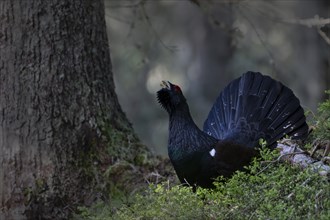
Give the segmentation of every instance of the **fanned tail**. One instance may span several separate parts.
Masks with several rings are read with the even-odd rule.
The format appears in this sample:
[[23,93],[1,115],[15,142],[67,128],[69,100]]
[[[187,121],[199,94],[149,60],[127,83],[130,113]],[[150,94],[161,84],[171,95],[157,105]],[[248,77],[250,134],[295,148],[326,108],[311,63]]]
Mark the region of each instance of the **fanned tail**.
[[259,73],[253,72],[247,72],[237,79],[231,82],[220,94],[212,108],[204,124],[203,130],[210,135],[218,139],[225,140],[231,140],[252,147],[256,147],[260,138],[265,139],[270,146],[274,146],[277,140],[287,135],[295,139],[303,139],[307,136],[308,128],[303,110],[297,97],[293,94],[292,90],[288,88],[281,83]]

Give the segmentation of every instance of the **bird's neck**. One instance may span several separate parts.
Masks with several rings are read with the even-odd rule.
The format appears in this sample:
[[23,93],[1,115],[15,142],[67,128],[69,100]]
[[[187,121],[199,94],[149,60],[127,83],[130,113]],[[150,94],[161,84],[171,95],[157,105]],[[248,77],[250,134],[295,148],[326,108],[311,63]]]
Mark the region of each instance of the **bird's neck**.
[[170,114],[169,129],[169,140],[168,144],[169,150],[169,154],[175,154],[176,157],[180,157],[180,155],[184,153],[187,154],[192,153],[198,151],[203,151],[207,148],[216,143],[218,140],[210,136],[204,132],[200,130],[193,120],[190,113],[188,106],[183,107],[185,108],[178,109]]
[[171,112],[169,120],[169,125],[170,139],[171,141],[171,137],[174,137],[182,135],[182,134],[187,132],[192,133],[201,131],[200,130],[193,120],[190,113],[189,108],[187,105],[186,106],[182,106],[181,108],[174,110],[176,111]]

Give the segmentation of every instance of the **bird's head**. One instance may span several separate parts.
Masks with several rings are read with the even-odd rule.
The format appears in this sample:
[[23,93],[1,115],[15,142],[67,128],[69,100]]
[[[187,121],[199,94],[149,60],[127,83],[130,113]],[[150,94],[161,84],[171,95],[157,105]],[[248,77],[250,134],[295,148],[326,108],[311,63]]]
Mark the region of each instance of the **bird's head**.
[[180,106],[185,106],[186,104],[186,100],[182,92],[180,87],[167,81],[162,81],[161,84],[162,89],[157,92],[157,97],[158,101],[165,110],[170,114],[176,109],[180,109]]

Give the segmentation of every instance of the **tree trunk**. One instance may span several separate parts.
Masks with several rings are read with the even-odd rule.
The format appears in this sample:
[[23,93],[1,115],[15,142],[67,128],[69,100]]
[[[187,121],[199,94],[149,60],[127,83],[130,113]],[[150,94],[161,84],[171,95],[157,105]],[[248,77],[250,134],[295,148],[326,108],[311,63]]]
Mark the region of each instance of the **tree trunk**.
[[130,125],[122,111],[115,94],[104,15],[103,0],[35,0],[31,1],[21,0],[14,1],[6,0],[0,2],[0,152],[0,192],[1,204],[0,219],[66,219],[77,205],[85,205],[93,201],[101,190],[102,180],[96,173],[99,168],[98,154],[104,153],[105,140],[101,138],[103,126],[107,124],[115,131],[131,132]]

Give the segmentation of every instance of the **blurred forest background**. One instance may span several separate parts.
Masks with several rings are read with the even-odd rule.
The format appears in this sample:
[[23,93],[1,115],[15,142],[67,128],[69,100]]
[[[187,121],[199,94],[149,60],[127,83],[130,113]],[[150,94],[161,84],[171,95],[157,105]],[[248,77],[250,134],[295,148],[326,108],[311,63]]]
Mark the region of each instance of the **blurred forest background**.
[[249,70],[261,72],[281,81],[292,89],[299,98],[305,110],[315,111],[319,102],[326,98],[323,90],[330,89],[330,0],[324,0],[202,0],[132,0],[128,1],[118,0],[106,0],[106,15],[116,89],[121,104],[139,137],[156,154],[167,154],[168,115],[157,103],[155,94],[160,88],[160,81],[165,80],[180,85],[188,101],[192,115],[197,125],[201,127],[213,103],[220,92],[230,81]]

